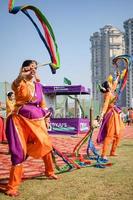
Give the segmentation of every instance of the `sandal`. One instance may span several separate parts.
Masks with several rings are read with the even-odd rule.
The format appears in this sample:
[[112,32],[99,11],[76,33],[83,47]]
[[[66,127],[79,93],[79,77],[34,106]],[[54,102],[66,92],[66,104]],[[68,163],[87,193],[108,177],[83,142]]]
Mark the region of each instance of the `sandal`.
[[107,163],[109,160],[101,157],[101,158],[98,159],[98,161],[103,163]]

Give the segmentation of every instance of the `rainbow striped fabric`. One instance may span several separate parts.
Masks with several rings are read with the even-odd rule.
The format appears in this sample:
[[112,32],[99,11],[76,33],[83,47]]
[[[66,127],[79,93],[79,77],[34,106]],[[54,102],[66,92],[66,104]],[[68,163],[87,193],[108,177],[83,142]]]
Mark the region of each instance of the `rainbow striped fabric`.
[[[56,73],[56,71],[60,66],[60,58],[58,50],[58,48],[55,37],[53,30],[47,19],[40,10],[36,7],[31,5],[27,5],[17,6],[14,7],[15,0],[9,0],[8,9],[9,9],[9,13],[16,14],[20,11],[22,11],[30,20],[33,24],[37,31],[40,37],[48,51],[50,56],[51,62],[50,64],[49,64],[52,71],[52,73]],[[44,32],[44,33],[41,32],[38,26],[33,19],[29,13],[28,10],[30,10],[34,12],[40,23]]]

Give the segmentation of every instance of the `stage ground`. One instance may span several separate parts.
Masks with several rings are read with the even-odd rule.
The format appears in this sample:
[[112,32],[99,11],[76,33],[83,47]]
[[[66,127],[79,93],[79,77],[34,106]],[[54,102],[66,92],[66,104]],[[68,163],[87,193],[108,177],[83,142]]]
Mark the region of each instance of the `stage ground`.
[[[72,153],[73,149],[78,142],[84,136],[82,135],[69,136],[61,135],[52,135],[50,136],[55,147],[56,146],[61,151],[65,153],[70,154]],[[37,160],[30,157],[23,163],[24,169],[24,179],[31,178],[33,178],[37,176],[43,175],[45,169],[43,163],[41,159],[39,161],[37,158]],[[6,183],[8,180],[9,176],[9,172],[11,164],[10,159],[10,155],[8,152],[8,145],[6,144],[0,144],[0,183]],[[133,139],[133,126],[127,126],[125,130],[125,132],[123,136],[123,140],[126,139]],[[86,145],[88,144],[85,144],[82,148],[80,152],[82,155],[82,153],[85,154],[86,152]],[[94,142],[97,135],[97,130],[96,130],[93,135]],[[63,164],[61,160],[59,158],[58,160],[58,164],[61,166]],[[101,148],[97,146],[95,146],[98,148]]]

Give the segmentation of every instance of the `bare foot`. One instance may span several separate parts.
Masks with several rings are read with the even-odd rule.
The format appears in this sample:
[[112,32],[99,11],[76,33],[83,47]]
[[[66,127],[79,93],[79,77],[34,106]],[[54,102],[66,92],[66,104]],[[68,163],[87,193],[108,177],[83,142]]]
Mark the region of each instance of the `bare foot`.
[[48,177],[48,179],[50,179],[53,180],[51,179],[55,180],[59,179],[57,175],[54,174],[46,177]]
[[4,193],[7,195],[12,197],[16,197],[20,195],[21,194],[17,191],[14,191],[8,190]]

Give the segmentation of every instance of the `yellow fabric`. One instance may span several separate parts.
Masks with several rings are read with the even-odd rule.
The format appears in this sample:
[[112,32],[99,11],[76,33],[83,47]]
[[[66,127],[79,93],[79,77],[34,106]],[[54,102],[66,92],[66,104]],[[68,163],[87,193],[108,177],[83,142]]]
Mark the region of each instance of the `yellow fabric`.
[[121,79],[125,76],[127,69],[124,69],[122,72],[120,78],[121,76]]
[[6,115],[7,117],[11,114],[14,109],[15,104],[15,100],[10,100],[8,97],[6,100]]
[[108,82],[112,84],[113,82],[113,76],[110,74],[107,79]]

